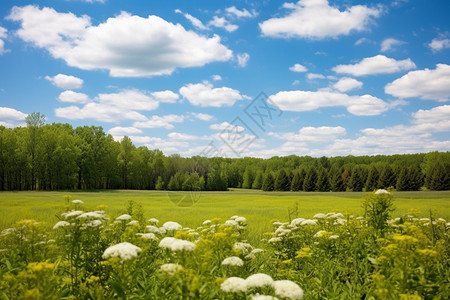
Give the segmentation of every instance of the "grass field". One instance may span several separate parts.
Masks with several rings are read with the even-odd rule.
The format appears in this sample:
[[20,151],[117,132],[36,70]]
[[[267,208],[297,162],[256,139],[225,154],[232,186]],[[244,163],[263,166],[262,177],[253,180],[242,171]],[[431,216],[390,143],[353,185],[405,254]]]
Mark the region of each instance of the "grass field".
[[[86,210],[95,210],[98,205],[106,205],[105,211],[109,215],[114,217],[124,212],[128,200],[133,200],[143,206],[145,216],[149,218],[154,217],[164,221],[172,220],[193,228],[199,226],[205,219],[218,218],[226,219],[234,215],[245,216],[249,221],[250,226],[249,230],[259,238],[262,233],[272,229],[270,221],[276,219],[285,222],[288,218],[288,209],[292,210],[298,203],[298,217],[312,217],[315,213],[335,211],[360,215],[364,214],[361,203],[365,193],[357,192],[324,193],[314,192],[264,192],[253,190],[234,189],[227,192],[205,192],[195,195],[196,204],[185,207],[181,207],[174,204],[182,196],[190,199],[190,193],[173,193],[162,191],[140,191],[122,190],[91,192],[0,192],[0,229],[5,229],[20,219],[34,219],[47,222],[51,226],[58,221],[55,215],[61,211],[65,204],[64,195],[70,195],[74,199],[80,199],[84,201]],[[406,214],[409,208],[418,210],[421,217],[428,217],[430,208],[435,216],[450,219],[450,191],[425,191],[423,192],[395,192],[395,204],[396,210],[393,215],[398,216]]]

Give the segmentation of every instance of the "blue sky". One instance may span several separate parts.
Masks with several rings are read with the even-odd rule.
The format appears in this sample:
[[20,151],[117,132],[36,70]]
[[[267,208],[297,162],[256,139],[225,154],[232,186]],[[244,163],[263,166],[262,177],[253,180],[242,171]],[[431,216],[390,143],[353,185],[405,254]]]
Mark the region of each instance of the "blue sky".
[[[127,134],[137,146],[162,149],[165,154],[244,156],[270,157],[294,154],[318,156],[394,154],[450,150],[450,0],[349,1],[303,0],[297,2],[267,1],[135,1],[94,0],[16,1],[2,0],[0,6],[0,124],[9,127],[21,126],[26,115],[37,110],[46,115],[48,123],[57,122],[99,126],[119,140]],[[262,117],[251,114],[259,106]]]

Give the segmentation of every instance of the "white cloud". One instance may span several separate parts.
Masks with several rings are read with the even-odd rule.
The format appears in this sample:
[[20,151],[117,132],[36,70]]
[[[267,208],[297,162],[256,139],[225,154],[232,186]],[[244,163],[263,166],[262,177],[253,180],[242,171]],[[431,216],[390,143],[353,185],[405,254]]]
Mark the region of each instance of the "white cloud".
[[234,16],[238,18],[252,18],[257,16],[258,15],[253,9],[252,12],[250,12],[246,9],[245,8],[241,10],[238,9],[234,6],[226,8],[227,13]]
[[71,13],[59,13],[51,8],[40,9],[36,6],[29,5],[24,7],[13,7],[8,19],[21,22],[21,27],[17,32],[18,36],[24,40],[49,51],[53,57],[65,60],[68,65],[87,70],[106,69],[113,77],[141,77],[171,74],[176,68],[199,67],[212,62],[230,60],[233,56],[232,51],[220,43],[220,36],[215,35],[209,38],[187,30],[181,25],[168,22],[157,16],[151,15],[145,18],[123,12],[118,16],[110,18],[105,22],[93,27],[88,16],[78,17]]
[[7,107],[0,107],[0,126],[4,126],[9,128],[13,128],[19,126],[26,126],[25,123],[25,119],[28,115],[24,113],[15,109]]
[[361,88],[363,85],[363,83],[355,79],[347,77],[343,77],[345,78],[342,78],[337,82],[333,85],[333,87],[341,92],[346,92],[355,89]]
[[359,39],[353,44],[356,46],[360,45],[364,43],[372,43],[372,41],[367,38],[364,37]]
[[239,91],[228,87],[214,88],[213,89],[213,85],[208,82],[201,83],[193,84],[188,84],[179,89],[180,94],[185,98],[192,104],[197,106],[208,107],[213,107],[232,106],[235,102],[244,98]]
[[295,90],[297,91],[281,91],[274,95],[270,96],[270,99],[276,103],[281,110],[301,112],[299,111],[312,111],[324,107],[337,107],[339,106],[346,107],[348,112],[354,115],[361,116],[371,116],[378,115],[384,112],[388,109],[387,103],[380,99],[369,95],[355,96],[351,96],[341,93],[326,91],[316,91],[318,92]]
[[151,94],[156,101],[164,103],[176,103],[179,98],[179,95],[169,90],[164,90],[166,91],[160,91],[151,93]]
[[319,79],[324,79],[325,77],[324,75],[315,73],[308,73],[306,77],[310,80]]
[[412,123],[414,124],[416,129],[419,129],[424,132],[446,132],[450,131],[450,105],[445,105],[441,106],[435,107],[429,110],[420,110],[415,113],[411,116],[413,117]]
[[333,127],[325,126],[319,127],[304,127],[300,129],[298,133],[277,133],[271,132],[268,134],[277,138],[293,142],[309,142],[320,143],[329,142],[335,139],[340,136],[346,135],[346,129],[340,126]]
[[294,80],[292,83],[292,85],[297,85],[301,82],[298,80]]
[[169,138],[173,140],[190,141],[204,140],[208,140],[212,138],[209,136],[198,136],[182,133],[174,132],[170,132],[168,135]]
[[222,79],[223,78],[219,75],[216,74],[212,75],[212,80],[215,81],[221,81]]
[[213,124],[210,125],[210,129],[214,130],[218,130],[220,131],[224,130],[228,128],[236,128],[236,130],[241,131],[245,131],[245,128],[241,126],[235,125],[225,121],[225,122]]
[[198,113],[193,112],[189,113],[189,114],[202,121],[206,121],[208,122],[212,120],[213,118],[214,120],[214,116],[208,114],[202,113]]
[[237,54],[238,65],[241,67],[245,67],[247,65],[249,58],[250,60],[250,55],[247,53],[240,53],[242,54]]
[[61,102],[76,103],[83,104],[87,103],[91,101],[87,95],[83,93],[80,93],[69,90],[68,90],[61,93],[58,98]]
[[379,74],[389,74],[415,68],[416,66],[409,58],[404,60],[397,60],[381,55],[376,56],[362,59],[359,63],[352,65],[339,65],[331,69],[337,73],[342,73],[351,74],[355,76],[359,76]]
[[446,39],[442,38],[440,39],[436,38],[432,40],[428,45],[432,50],[436,52],[441,51],[441,50],[450,48],[450,39]]
[[174,127],[175,126],[171,123],[179,123],[184,121],[185,117],[181,115],[169,114],[171,115],[167,115],[161,116],[153,115],[151,118],[144,121],[136,122],[132,125],[135,127],[144,128],[160,128],[173,129]]
[[124,110],[124,108],[107,104],[97,103],[91,102],[80,108],[76,106],[63,107],[55,109],[55,114],[57,117],[64,118],[72,120],[87,119],[91,119],[106,122],[118,122],[122,120],[146,120],[145,116],[135,111],[129,110]]
[[431,70],[427,68],[423,70],[412,71],[390,83],[385,86],[385,93],[401,98],[410,98],[417,97],[425,100],[448,101],[450,98],[450,65],[442,64],[437,64],[436,69]]
[[192,25],[199,29],[204,30],[208,29],[200,20],[187,13],[183,13],[181,10],[177,9],[176,8],[175,13],[183,14],[182,15],[192,23]]
[[[152,140],[144,145],[150,149],[158,149],[164,152],[165,153],[180,153],[180,149],[188,148],[190,146],[188,142],[184,141],[174,140],[165,140],[161,138],[149,138]],[[145,140],[141,138],[142,141]]]
[[101,104],[109,105],[127,110],[155,110],[158,106],[158,102],[154,99],[143,92],[139,90],[133,89],[125,90],[118,93],[112,93],[98,94],[97,99]]
[[108,130],[108,134],[110,134],[114,136],[130,136],[143,133],[142,132],[142,130],[138,128],[132,127],[114,127]]
[[0,26],[0,55],[4,54],[6,51],[4,47],[4,41],[1,39],[7,38],[7,29],[3,27]]
[[297,63],[295,64],[289,68],[290,71],[297,72],[306,72],[307,70],[308,69],[304,66],[300,64]]
[[285,3],[283,7],[291,10],[287,16],[269,19],[259,24],[261,30],[263,35],[272,37],[291,38],[291,37],[320,39],[329,37],[334,38],[343,35],[347,35],[354,31],[365,31],[370,23],[381,14],[381,9],[367,7],[363,5],[358,5],[349,7],[344,11],[340,11],[337,7],[329,6],[328,0],[301,0],[296,3]]
[[49,81],[54,85],[62,89],[78,89],[82,88],[83,82],[83,80],[77,77],[69,75],[62,74],[58,74],[52,77],[48,76],[45,76],[45,79]]
[[404,42],[393,38],[388,38],[384,40],[381,45],[381,52],[386,52],[392,50],[393,50],[394,47],[404,44]]
[[213,18],[208,24],[215,27],[222,28],[229,32],[232,32],[238,29],[239,27],[236,25],[231,23],[223,17],[214,16]]

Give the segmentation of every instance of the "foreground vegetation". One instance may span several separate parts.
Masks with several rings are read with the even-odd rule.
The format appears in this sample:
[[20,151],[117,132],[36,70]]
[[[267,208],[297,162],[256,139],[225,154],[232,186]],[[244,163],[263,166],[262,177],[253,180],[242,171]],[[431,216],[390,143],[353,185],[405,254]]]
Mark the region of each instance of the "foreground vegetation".
[[[18,221],[0,233],[0,291],[2,299],[276,299],[446,299],[450,298],[449,225],[442,215],[448,214],[448,192],[422,194],[422,208],[435,203],[437,211],[423,211],[421,216],[417,209],[394,211],[392,195],[385,191],[367,194],[363,200],[351,197],[357,193],[331,194],[325,202],[341,209],[331,212],[319,204],[320,200],[298,201],[298,206],[293,205],[292,197],[298,193],[278,193],[277,200],[290,208],[265,214],[255,213],[262,219],[251,219],[253,209],[262,209],[250,191],[236,191],[220,194],[225,205],[216,199],[214,208],[202,198],[192,207],[177,207],[167,199],[152,199],[152,210],[135,200],[117,202],[120,196],[150,198],[136,192],[114,192],[115,201],[106,193],[80,193],[75,196],[85,201],[66,196],[62,206],[60,199],[49,205],[59,210],[49,226],[39,219]],[[51,198],[61,197],[62,193],[16,193],[25,196],[37,195],[52,203]],[[414,194],[399,194],[403,199],[394,201],[395,207],[402,207],[407,198]],[[247,207],[236,206],[226,209],[227,205],[245,203],[245,195],[250,199]],[[262,204],[269,204],[263,193],[254,193]],[[247,214],[231,216],[227,213],[247,209]],[[266,233],[255,236],[255,228],[263,227]],[[102,202],[115,208],[102,207]],[[328,197],[324,192],[316,198]],[[182,216],[183,223],[173,215]],[[22,204],[33,202],[25,198]],[[267,219],[277,215],[281,217],[272,220]],[[310,192],[304,198],[314,197]],[[9,197],[14,193],[1,193]],[[154,203],[164,206],[160,210]],[[215,197],[210,193],[202,196]],[[199,210],[197,215],[189,213]]]
[[232,159],[217,157],[207,158],[200,155],[189,158],[183,158],[178,155],[165,156],[161,151],[135,146],[129,137],[124,137],[120,142],[115,140],[100,127],[88,126],[74,128],[68,124],[45,124],[45,118],[38,113],[32,113],[26,119],[27,127],[7,128],[0,126],[0,190],[42,190],[131,189],[162,190],[224,190],[231,188],[261,189],[267,191],[371,191],[375,189],[393,187],[399,190],[450,190],[450,152],[433,152],[425,154],[384,155],[372,156],[320,158],[291,156],[267,159],[249,158]]

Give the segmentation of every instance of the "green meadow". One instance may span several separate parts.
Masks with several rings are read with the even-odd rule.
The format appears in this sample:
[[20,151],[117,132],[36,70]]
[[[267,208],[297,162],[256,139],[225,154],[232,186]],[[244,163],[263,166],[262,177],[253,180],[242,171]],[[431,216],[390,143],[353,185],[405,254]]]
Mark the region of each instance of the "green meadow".
[[[50,227],[59,220],[55,216],[62,211],[66,202],[64,196],[68,195],[75,199],[83,200],[85,211],[96,210],[101,204],[108,215],[115,217],[125,212],[128,201],[132,200],[142,206],[146,218],[154,217],[162,221],[176,221],[185,226],[196,228],[206,219],[219,218],[225,220],[234,215],[245,216],[248,220],[250,225],[249,230],[259,238],[262,233],[272,229],[271,220],[287,221],[289,217],[288,212],[293,212],[292,217],[301,217],[310,218],[315,214],[321,212],[327,213],[333,211],[358,215],[363,215],[362,200],[366,194],[362,192],[267,192],[253,190],[233,189],[226,192],[203,192],[196,194],[183,192],[119,190],[92,192],[38,192],[34,191],[14,192],[0,192],[0,229],[7,228],[19,220],[26,219],[33,219],[46,222]],[[420,192],[395,192],[395,208],[394,217],[404,215],[412,208],[421,217],[429,217],[430,208],[434,217],[450,218],[450,191],[422,191]],[[180,206],[175,203],[183,205],[193,204],[189,206]],[[189,203],[192,199],[195,203]]]

